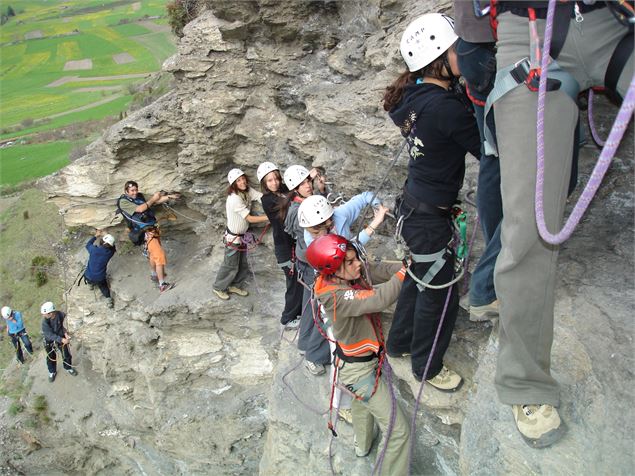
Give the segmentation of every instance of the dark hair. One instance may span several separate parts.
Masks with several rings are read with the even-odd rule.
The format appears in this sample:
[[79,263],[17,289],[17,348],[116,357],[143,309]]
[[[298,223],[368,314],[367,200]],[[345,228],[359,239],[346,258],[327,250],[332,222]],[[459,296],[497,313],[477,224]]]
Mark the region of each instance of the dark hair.
[[124,192],[127,192],[130,187],[133,186],[137,188],[137,189],[139,188],[137,182],[130,180],[128,181],[126,181],[124,187]]
[[[274,170],[274,171],[278,178],[280,182],[280,187],[278,191],[278,193],[280,193],[284,194],[288,193],[288,189],[285,184],[283,180],[279,170]],[[265,180],[267,175],[269,174],[265,175],[260,182],[261,190],[263,194],[273,193],[266,186]]]
[[383,106],[385,111],[390,112],[400,103],[403,97],[403,91],[408,84],[415,83],[420,78],[432,78],[445,81],[452,79],[452,76],[448,76],[447,67],[445,66],[447,62],[447,50],[439,57],[429,64],[417,71],[411,72],[407,70],[401,73],[393,83],[387,87],[383,97]]
[[294,190],[283,196],[274,210],[278,215],[279,220],[284,223],[290,206],[296,196],[299,196],[295,190]]
[[250,187],[249,179],[246,174],[242,174],[244,175],[239,176],[233,183],[228,186],[227,191],[227,195],[231,195],[233,193],[239,194],[241,192],[240,191],[237,187],[236,183],[239,178],[243,176],[245,177],[247,185],[247,191]]

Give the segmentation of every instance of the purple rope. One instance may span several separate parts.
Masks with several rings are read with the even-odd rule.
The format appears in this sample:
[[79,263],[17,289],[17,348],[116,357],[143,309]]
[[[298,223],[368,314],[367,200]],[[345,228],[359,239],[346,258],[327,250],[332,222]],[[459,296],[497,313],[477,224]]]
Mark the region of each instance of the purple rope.
[[416,425],[416,418],[420,402],[422,396],[433,354],[434,355],[443,323],[445,318],[452,290],[454,286],[452,285],[448,290],[444,306],[435,336],[430,354],[426,363],[419,391],[415,403],[411,425],[410,444],[408,456],[408,468],[410,468],[412,463],[414,448]]
[[592,137],[595,143],[600,146],[605,146],[605,141],[601,139],[598,133],[593,120],[593,107],[594,91],[590,87],[588,97],[588,122]]
[[391,396],[391,414],[388,426],[385,433],[383,447],[378,456],[371,476],[381,473],[381,470],[391,434],[393,430],[396,418],[397,406],[396,397],[393,386],[393,372],[386,355],[382,365],[382,375],[385,379]]
[[545,32],[538,97],[537,116],[537,169],[535,193],[535,210],[537,227],[541,238],[549,244],[561,244],[569,238],[578,224],[598,189],[627,127],[635,108],[635,74],[632,79],[625,98],[589,180],[564,226],[557,234],[550,233],[547,228],[544,216],[544,129],[544,115],[550,45],[551,41],[556,0],[549,0]]

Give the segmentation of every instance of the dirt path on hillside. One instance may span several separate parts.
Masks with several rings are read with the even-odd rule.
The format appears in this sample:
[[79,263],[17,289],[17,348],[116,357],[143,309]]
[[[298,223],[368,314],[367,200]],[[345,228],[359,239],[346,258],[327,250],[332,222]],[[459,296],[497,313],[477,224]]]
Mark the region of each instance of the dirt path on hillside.
[[96,102],[83,106],[69,110],[64,112],[51,115],[46,117],[45,119],[52,119],[60,117],[77,112],[83,111],[89,109],[111,102],[123,96],[122,92],[108,97]]
[[138,73],[136,74],[117,75],[109,76],[89,77],[67,76],[61,78],[45,86],[47,87],[55,87],[60,86],[67,83],[74,82],[106,81],[111,80],[143,78],[147,77],[153,73]]

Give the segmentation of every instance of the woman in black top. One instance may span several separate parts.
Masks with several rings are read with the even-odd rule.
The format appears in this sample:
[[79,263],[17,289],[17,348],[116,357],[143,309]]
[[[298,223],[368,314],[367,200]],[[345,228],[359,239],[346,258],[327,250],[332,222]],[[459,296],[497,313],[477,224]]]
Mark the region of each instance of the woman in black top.
[[264,162],[257,168],[257,177],[260,183],[263,195],[261,199],[262,206],[271,224],[274,242],[274,251],[278,266],[284,271],[286,282],[285,305],[281,318],[281,323],[287,328],[297,328],[299,324],[298,316],[301,315],[303,288],[296,278],[294,271],[294,239],[284,231],[284,223],[280,219],[278,212],[281,204],[285,197],[284,193],[288,192],[277,166],[270,162]]
[[[438,261],[414,256],[411,271],[421,280],[431,285],[441,285],[454,279],[454,252],[449,245],[453,237],[451,211],[463,182],[465,170],[465,156],[468,151],[476,157],[480,157],[480,139],[476,123],[467,101],[454,90],[459,76],[454,45],[457,38],[454,32],[452,19],[442,14],[426,14],[410,23],[401,40],[401,53],[408,67],[386,91],[384,98],[384,107],[407,140],[409,154],[408,175],[399,206],[399,214],[404,217],[402,235],[413,255],[437,255]],[[416,380],[422,380],[449,289],[432,289],[419,285],[408,274],[401,291],[387,343],[388,354],[394,356],[412,355],[412,370]],[[458,311],[458,290],[453,286],[436,348],[425,379],[441,391],[455,391],[463,380],[458,374],[443,365],[443,357],[448,347]]]

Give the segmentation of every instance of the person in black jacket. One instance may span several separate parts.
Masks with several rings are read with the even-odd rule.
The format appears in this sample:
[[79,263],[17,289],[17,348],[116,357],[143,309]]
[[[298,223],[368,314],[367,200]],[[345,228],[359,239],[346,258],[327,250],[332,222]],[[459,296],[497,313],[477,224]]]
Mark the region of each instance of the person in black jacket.
[[[450,244],[454,233],[451,212],[463,183],[465,168],[465,156],[468,151],[476,157],[480,157],[480,138],[476,122],[469,107],[469,102],[454,90],[458,74],[454,44],[458,38],[454,32],[452,19],[442,14],[427,14],[416,19],[408,26],[401,39],[401,53],[408,67],[386,91],[384,98],[384,108],[407,140],[409,153],[408,176],[398,207],[398,213],[403,223],[401,234],[411,252],[413,261],[409,270],[418,277],[418,281],[407,275],[399,297],[387,343],[388,354],[396,357],[411,353],[412,369],[415,378],[420,381],[425,378],[432,386],[442,391],[454,391],[462,384],[462,378],[443,364],[443,357],[449,345],[458,312],[458,294],[456,286],[433,290],[420,283],[435,286],[443,285],[453,280],[455,254]],[[444,311],[445,315],[438,339],[435,352],[431,355],[439,322]],[[427,362],[430,361],[428,372],[424,375]]]
[[65,313],[56,310],[55,305],[49,301],[41,305],[41,313],[43,317],[42,324],[42,333],[44,340],[46,355],[46,361],[49,374],[49,383],[55,380],[57,372],[57,357],[55,347],[62,352],[63,360],[63,367],[71,376],[76,376],[77,372],[72,365],[72,356],[69,348],[70,336],[64,326]]
[[[97,230],[95,234],[86,244],[86,248],[89,254],[88,262],[84,274],[85,281],[89,284],[98,286],[102,294],[107,300],[108,307],[112,308],[114,304],[111,295],[107,279],[107,265],[116,252],[115,243],[115,238],[109,234],[103,235],[102,230]],[[95,244],[98,237],[102,237],[99,244]]]
[[271,223],[274,243],[274,252],[278,265],[284,273],[286,282],[285,303],[280,322],[287,329],[296,329],[299,325],[299,317],[302,311],[302,304],[303,288],[296,278],[294,267],[295,263],[294,251],[295,243],[292,237],[284,231],[284,225],[279,216],[279,208],[288,190],[284,184],[278,167],[270,162],[264,162],[257,168],[257,178],[261,185],[262,196],[261,201],[263,208]]

